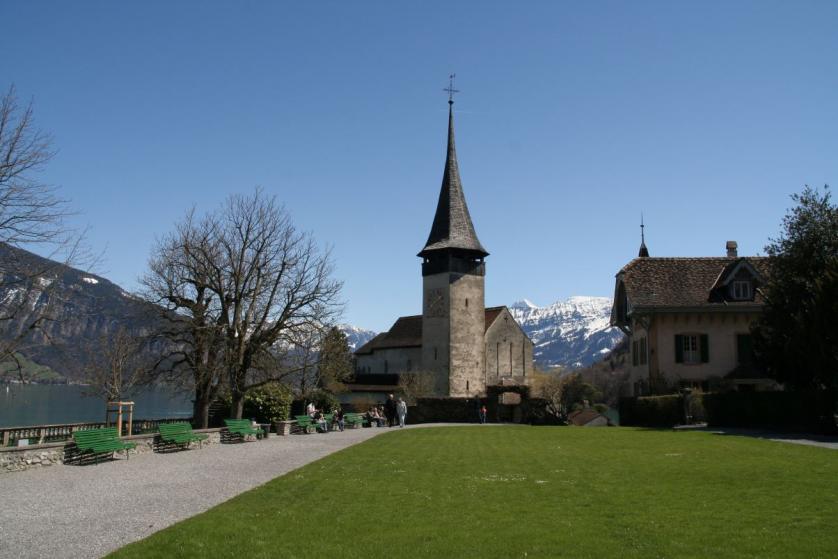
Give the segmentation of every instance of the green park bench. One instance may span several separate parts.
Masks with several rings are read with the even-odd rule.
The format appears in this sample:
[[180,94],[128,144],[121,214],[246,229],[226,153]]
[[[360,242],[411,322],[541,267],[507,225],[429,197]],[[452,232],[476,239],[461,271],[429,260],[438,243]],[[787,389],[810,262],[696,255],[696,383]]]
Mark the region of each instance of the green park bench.
[[193,432],[190,424],[182,422],[176,423],[161,423],[158,427],[160,438],[163,443],[178,445],[184,445],[184,448],[187,448],[191,442],[196,441],[200,444],[209,437],[205,434],[197,434]]
[[297,426],[305,433],[316,433],[317,429],[317,424],[310,416],[306,415],[299,415],[295,417]]
[[329,413],[327,414],[323,414],[323,419],[325,420],[326,424],[326,430],[327,432],[331,430],[334,419],[334,413]]
[[362,428],[365,420],[363,414],[359,413],[345,413],[344,416],[344,422],[347,427],[356,428]]
[[87,455],[95,456],[97,463],[99,458],[104,456],[110,453],[112,458],[115,452],[122,450],[126,450],[126,460],[128,457],[128,450],[136,447],[136,444],[132,442],[124,442],[119,439],[116,426],[103,428],[75,431],[73,434],[73,439],[81,457]]
[[224,419],[225,423],[227,427],[227,431],[229,436],[237,435],[241,437],[242,441],[244,441],[248,435],[253,435],[258,438],[262,435],[262,431],[260,429],[253,427],[250,420],[244,419]]

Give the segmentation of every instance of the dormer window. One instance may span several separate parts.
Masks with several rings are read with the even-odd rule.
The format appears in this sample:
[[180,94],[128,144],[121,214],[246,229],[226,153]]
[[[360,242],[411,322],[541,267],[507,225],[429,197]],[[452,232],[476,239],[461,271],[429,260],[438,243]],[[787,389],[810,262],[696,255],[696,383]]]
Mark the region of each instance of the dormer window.
[[748,300],[752,299],[751,281],[742,281],[738,280],[733,282],[732,283],[732,298],[735,300]]

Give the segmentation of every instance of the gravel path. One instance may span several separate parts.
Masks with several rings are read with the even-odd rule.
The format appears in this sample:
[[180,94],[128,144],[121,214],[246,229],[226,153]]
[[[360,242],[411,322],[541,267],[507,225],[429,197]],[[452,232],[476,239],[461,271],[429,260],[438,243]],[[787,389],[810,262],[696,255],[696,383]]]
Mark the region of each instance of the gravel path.
[[0,476],[0,558],[35,558],[44,557],[97,558],[181,520],[193,516],[256,486],[337,451],[390,430],[365,428],[326,434],[271,437],[267,440],[242,444],[210,445],[200,449],[170,453],[146,453],[90,466],[53,466]]

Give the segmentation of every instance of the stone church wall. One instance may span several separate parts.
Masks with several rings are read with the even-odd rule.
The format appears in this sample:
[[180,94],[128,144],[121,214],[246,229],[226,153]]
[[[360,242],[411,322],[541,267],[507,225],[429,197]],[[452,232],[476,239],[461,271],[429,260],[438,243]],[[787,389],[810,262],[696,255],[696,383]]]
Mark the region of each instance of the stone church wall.
[[379,349],[374,351],[370,354],[360,355],[356,355],[356,369],[358,373],[365,374],[398,374],[410,371],[416,371],[421,370],[422,351],[420,347],[412,348]]
[[484,282],[483,276],[463,275],[459,277],[451,273],[450,298],[451,325],[450,330],[451,360],[449,378],[450,385],[449,395],[453,397],[467,397],[485,393],[485,363],[484,340],[485,327]]
[[504,309],[503,313],[498,317],[486,333],[486,358],[485,356],[487,382],[491,384],[504,377],[523,377],[528,378],[532,377],[533,349],[533,344],[520,328],[508,311]]
[[[423,338],[422,355],[423,368],[434,375],[434,393],[438,395],[447,395],[449,388],[450,299],[448,274],[444,273],[423,277],[423,325],[422,334]],[[442,300],[436,309],[429,308],[429,299],[432,291],[438,293],[442,296]]]

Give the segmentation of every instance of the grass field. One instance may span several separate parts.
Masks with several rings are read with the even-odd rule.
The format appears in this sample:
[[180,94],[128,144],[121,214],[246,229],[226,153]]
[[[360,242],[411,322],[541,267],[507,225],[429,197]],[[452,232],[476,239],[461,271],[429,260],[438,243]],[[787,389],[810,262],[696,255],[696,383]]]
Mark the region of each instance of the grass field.
[[476,426],[416,429],[388,433],[304,467],[118,551],[113,557],[262,557],[335,559],[436,557],[440,558],[587,557],[838,557],[838,451],[707,433],[605,428]]

